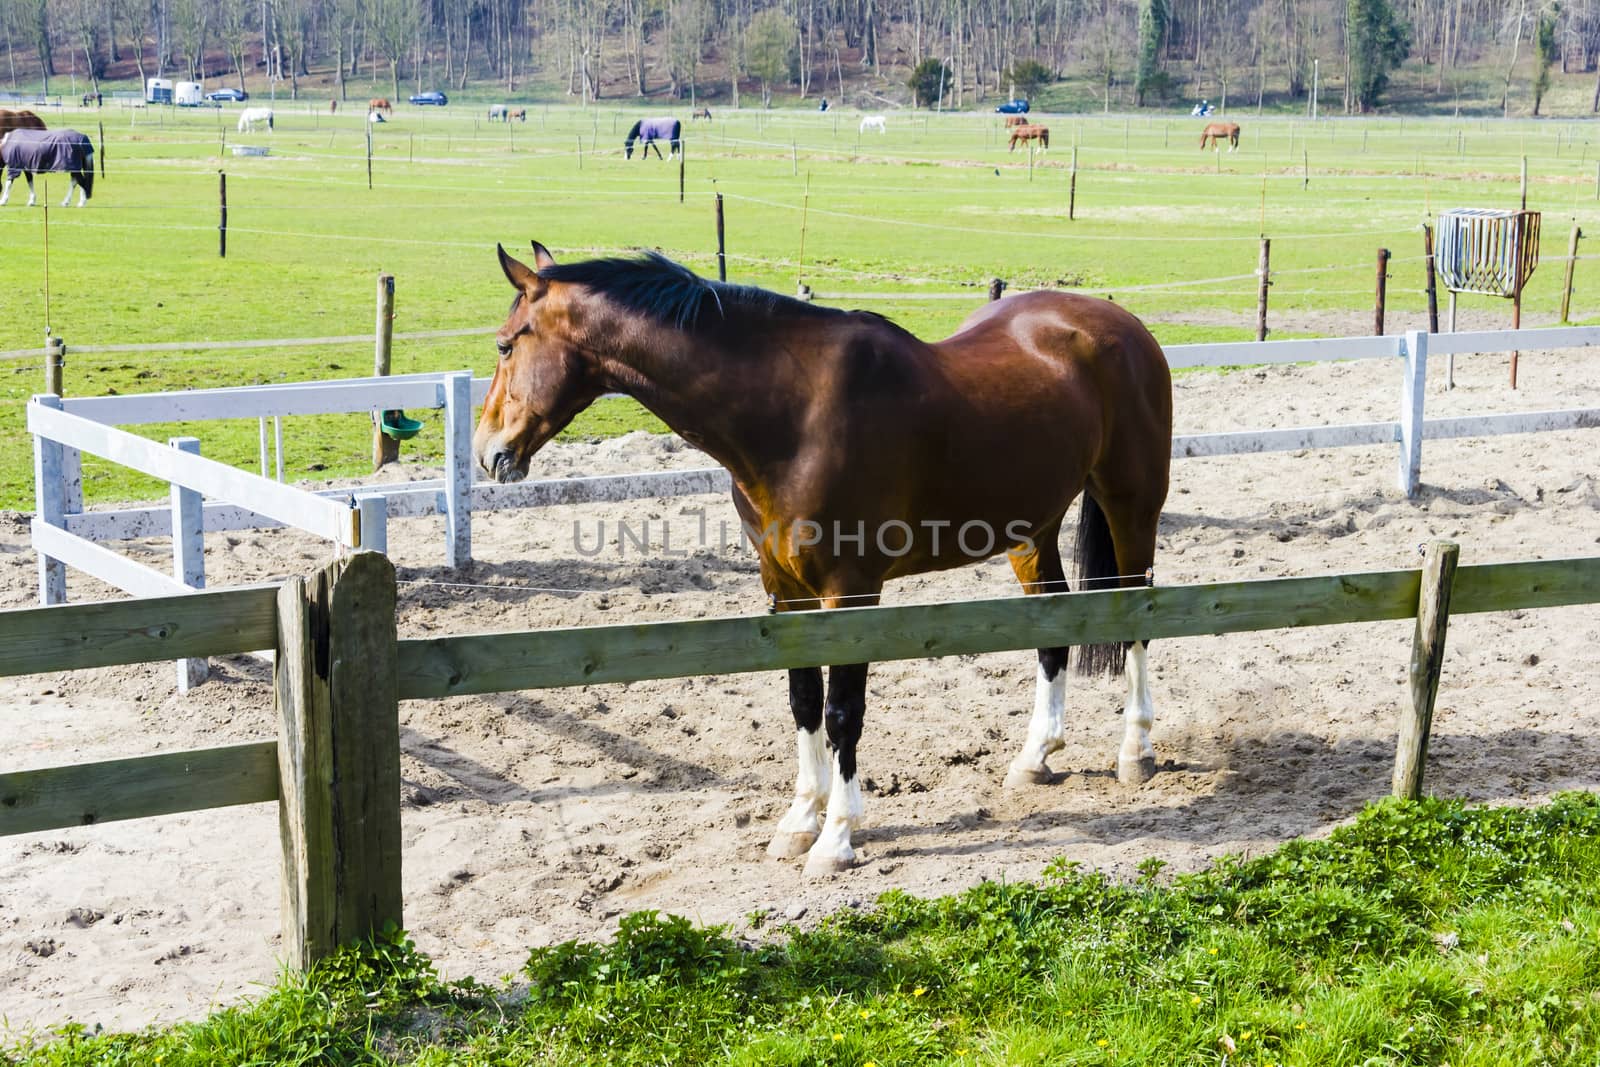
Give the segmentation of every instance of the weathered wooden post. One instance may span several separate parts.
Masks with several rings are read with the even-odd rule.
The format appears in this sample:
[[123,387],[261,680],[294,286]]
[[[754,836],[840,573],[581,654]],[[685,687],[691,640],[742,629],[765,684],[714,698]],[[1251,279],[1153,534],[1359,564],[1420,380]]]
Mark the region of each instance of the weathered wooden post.
[[66,347],[63,339],[47,333],[46,342],[45,372],[46,378],[46,392],[59,396],[64,396],[64,363]]
[[97,123],[99,132],[99,152],[100,176],[102,180],[105,178],[106,172],[105,165],[106,161],[104,143],[104,125],[102,120]]
[[679,200],[680,204],[684,203],[685,197],[685,170],[686,152],[680,139],[680,144],[678,156],[679,167],[678,168],[678,184]]
[[1574,279],[1575,264],[1582,232],[1580,226],[1574,225],[1569,236],[1569,244],[1566,261],[1562,294],[1560,321],[1564,324],[1569,322],[1570,305]]
[[1008,283],[1002,279],[996,278],[991,280],[988,290],[988,298],[991,303],[1001,299],[1004,291],[1008,286]]
[[[393,275],[385,273],[378,275],[376,310],[374,376],[386,376],[390,374],[394,310],[395,280]],[[387,463],[399,461],[399,441],[383,432],[384,413],[380,411],[375,415],[373,443],[373,468],[375,472]]]
[[1414,800],[1421,798],[1432,716],[1443,662],[1451,592],[1459,555],[1459,544],[1436,540],[1426,546],[1411,657],[1409,667],[1410,703],[1401,710],[1392,785],[1393,796]]
[[1375,290],[1375,334],[1381,336],[1384,332],[1384,327],[1386,296],[1387,269],[1391,251],[1385,248],[1379,248],[1377,255]]
[[283,884],[283,953],[291,967],[306,968],[344,944],[402,922],[399,753],[394,568],[386,556],[359,551],[309,577],[288,579],[278,593],[278,644],[274,666],[274,692],[279,721],[278,746]]
[[369,191],[372,189],[372,156],[373,150],[372,125],[370,121],[366,124],[366,160],[367,180]]
[[1076,183],[1078,168],[1078,147],[1073,145],[1069,181],[1069,222],[1075,219],[1075,201]]
[[226,177],[225,171],[219,170],[219,258],[226,258],[227,212]]
[[1270,239],[1263,236],[1260,241],[1260,248],[1258,266],[1258,301],[1256,341],[1264,341],[1268,335],[1267,317],[1270,280],[1269,266],[1270,262]]

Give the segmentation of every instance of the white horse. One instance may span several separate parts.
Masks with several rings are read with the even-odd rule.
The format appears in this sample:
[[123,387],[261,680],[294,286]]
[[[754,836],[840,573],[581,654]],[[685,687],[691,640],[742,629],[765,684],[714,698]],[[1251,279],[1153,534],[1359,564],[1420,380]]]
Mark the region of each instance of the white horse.
[[273,109],[264,107],[251,107],[241,111],[237,126],[237,132],[252,132],[258,123],[264,123],[269,131],[273,129]]
[[870,129],[874,129],[881,133],[886,133],[886,120],[884,115],[864,115],[860,121],[858,133],[866,131]]

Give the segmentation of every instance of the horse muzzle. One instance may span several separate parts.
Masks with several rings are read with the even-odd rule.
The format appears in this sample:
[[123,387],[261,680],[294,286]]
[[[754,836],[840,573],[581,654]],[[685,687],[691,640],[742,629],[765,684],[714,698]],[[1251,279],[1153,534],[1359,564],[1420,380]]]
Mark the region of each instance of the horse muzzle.
[[479,466],[498,483],[512,483],[524,480],[528,472],[527,462],[519,462],[513,450],[501,447],[485,452],[479,451],[478,456]]

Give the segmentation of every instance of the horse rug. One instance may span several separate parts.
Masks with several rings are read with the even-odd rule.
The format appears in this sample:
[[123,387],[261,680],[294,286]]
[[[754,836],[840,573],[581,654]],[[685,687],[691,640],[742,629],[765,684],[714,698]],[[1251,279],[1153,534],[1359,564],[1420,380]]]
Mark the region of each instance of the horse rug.
[[13,180],[24,173],[57,172],[77,172],[92,169],[93,144],[85,134],[72,130],[14,130],[5,138],[3,153],[8,177]]

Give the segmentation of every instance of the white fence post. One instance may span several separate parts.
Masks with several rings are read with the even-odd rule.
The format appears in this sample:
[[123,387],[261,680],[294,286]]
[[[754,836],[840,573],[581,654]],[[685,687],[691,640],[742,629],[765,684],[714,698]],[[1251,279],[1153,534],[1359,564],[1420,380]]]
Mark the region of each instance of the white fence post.
[[[34,477],[36,493],[35,522],[64,528],[67,502],[64,481],[64,450],[62,445],[41,435],[34,434]],[[38,563],[40,605],[46,606],[66,603],[66,564],[40,553]],[[37,394],[32,399],[33,403],[58,410],[62,407],[61,397],[51,394]]]
[[473,478],[472,438],[473,432],[472,378],[470,373],[456,373],[446,376],[445,383],[446,462],[445,466],[446,540],[447,565],[455,569],[471,562],[471,501]]
[[1427,352],[1429,335],[1425,332],[1416,330],[1405,333],[1404,344],[1405,361],[1399,417],[1400,427],[1399,488],[1408,497],[1414,496],[1419,488],[1422,447]]
[[361,550],[387,555],[387,532],[388,504],[387,497],[380,493],[369,492],[356,494],[355,501],[359,513]]
[[[170,488],[173,566],[174,577],[188,587],[199,590],[205,587],[203,544],[203,499],[200,493],[173,483]],[[184,693],[204,682],[209,675],[208,660],[201,658],[176,660],[177,691]],[[169,439],[169,445],[179,451],[200,455],[200,440],[194,437],[175,437]]]

